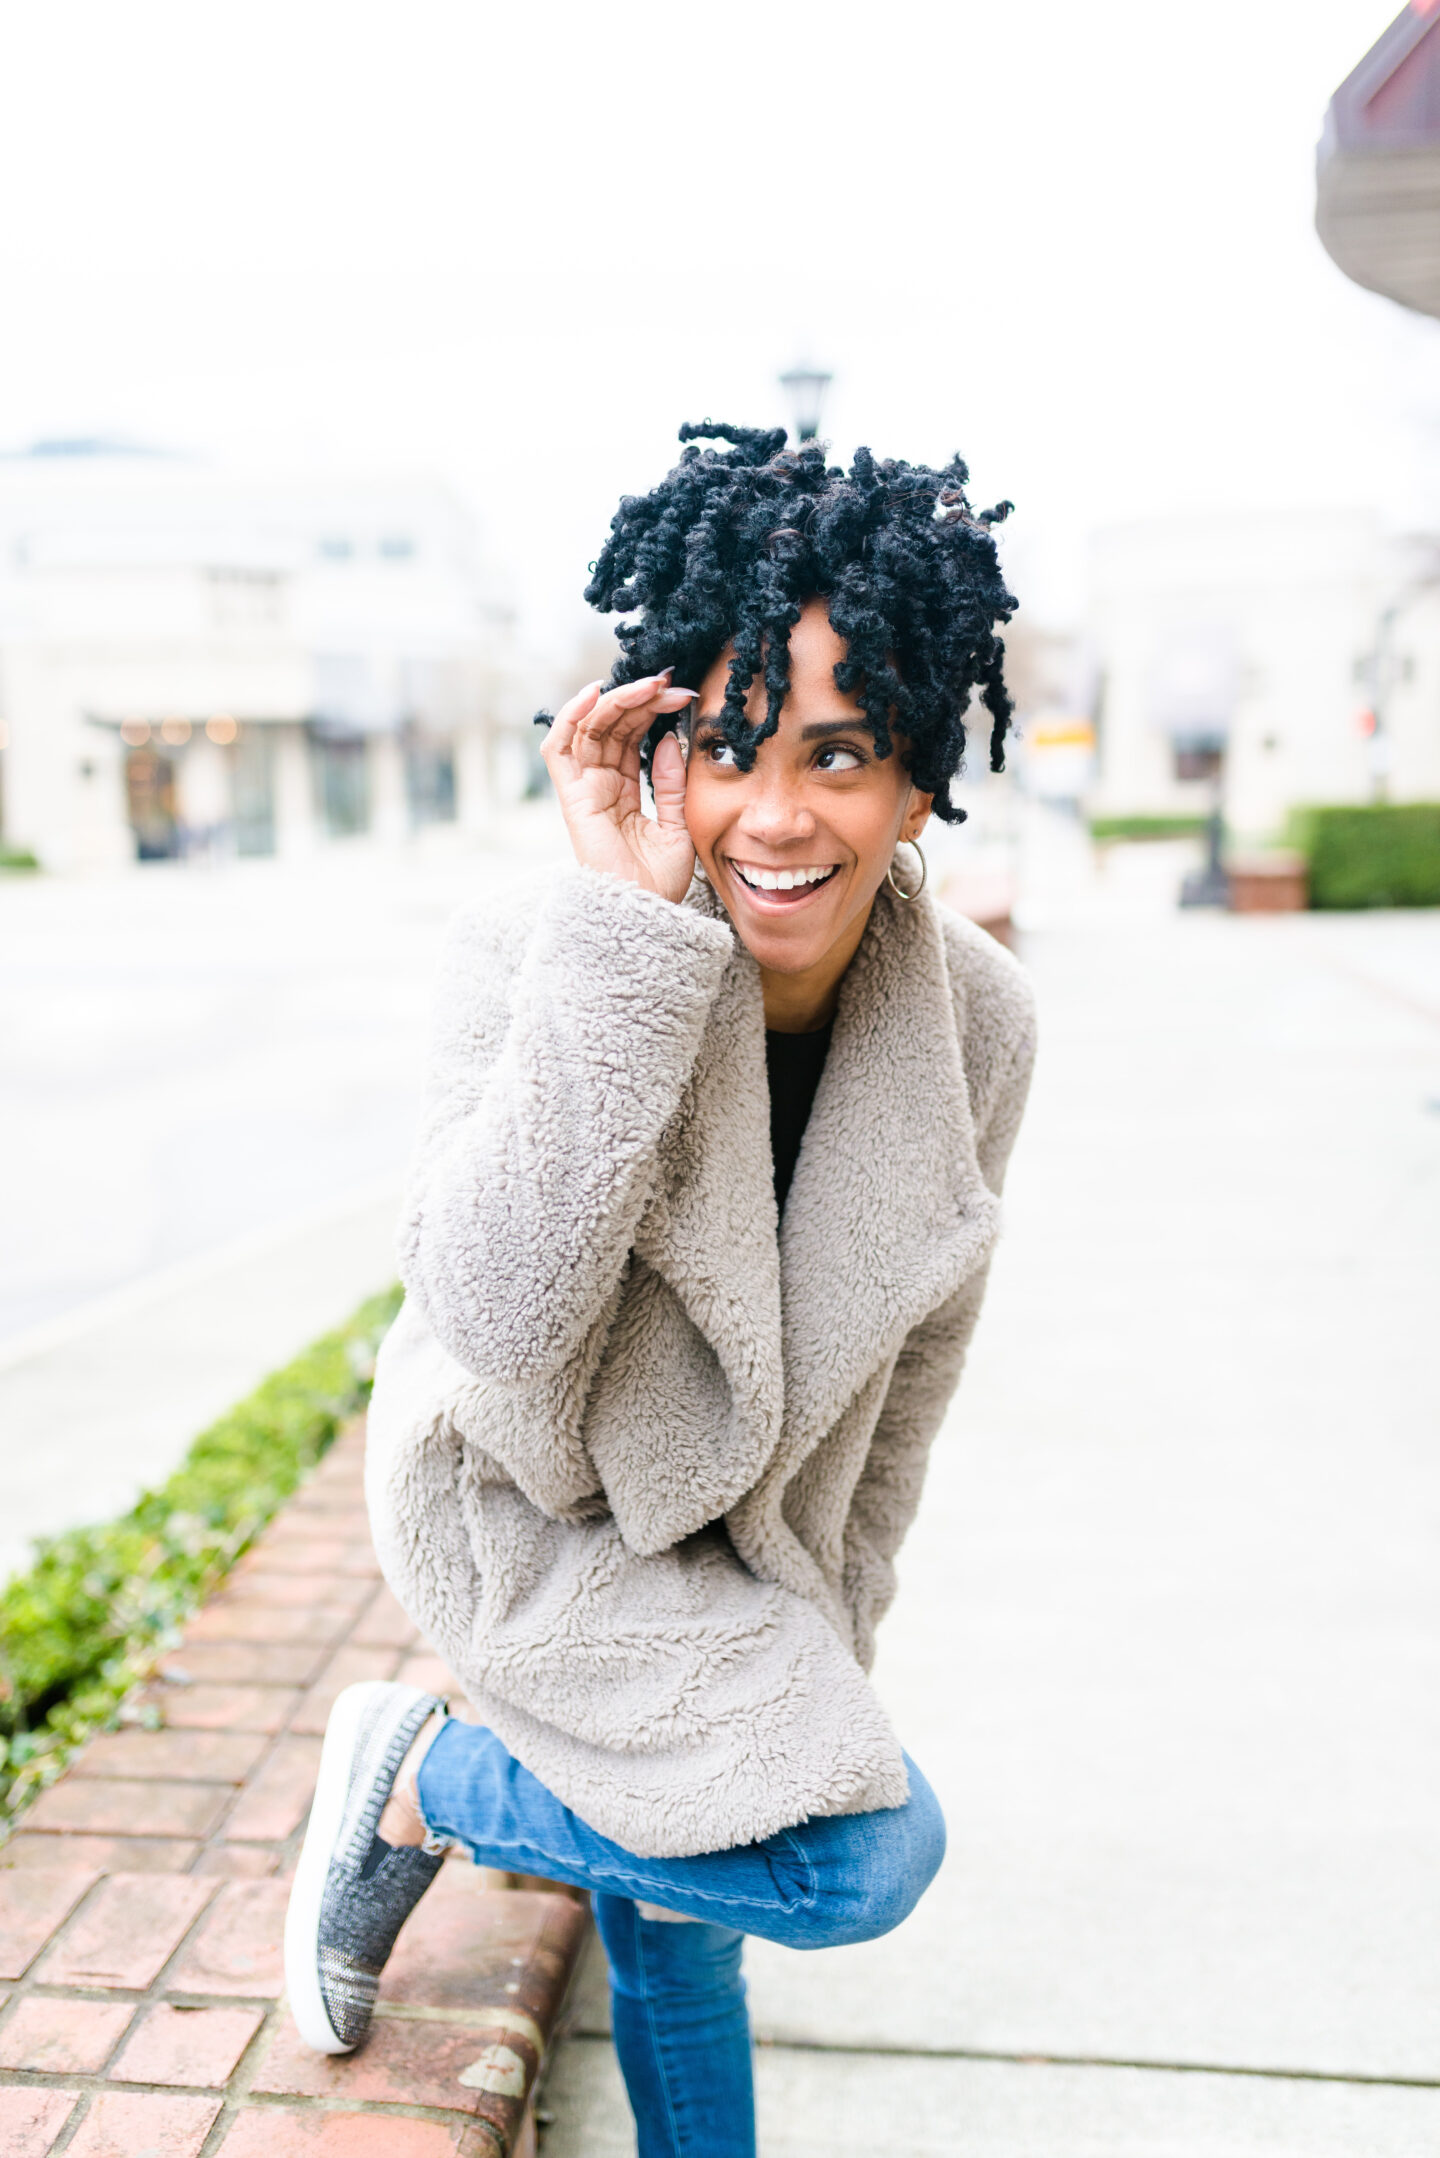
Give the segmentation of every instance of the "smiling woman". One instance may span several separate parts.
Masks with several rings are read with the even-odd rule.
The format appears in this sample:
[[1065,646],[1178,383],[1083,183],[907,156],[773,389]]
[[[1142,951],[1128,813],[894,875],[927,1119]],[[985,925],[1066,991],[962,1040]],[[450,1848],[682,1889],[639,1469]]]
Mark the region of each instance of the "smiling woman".
[[[967,707],[976,693],[990,718],[990,765],[1000,770],[1011,711],[997,626],[1013,612],[989,529],[1011,506],[974,514],[965,495],[966,467],[957,456],[942,472],[857,452],[851,472],[827,465],[820,444],[787,453],[783,433],[703,425],[681,428],[682,460],[649,496],[624,499],[586,595],[599,609],[625,611],[610,689],[593,683],[562,711],[544,752],[582,862],[619,871],[672,898],[682,897],[695,861],[678,828],[683,822],[701,865],[761,969],[768,1025],[801,1032],[825,1023],[899,843],[917,839],[931,813],[959,822],[949,788],[965,756]],[[648,763],[660,823],[652,841],[639,826],[639,769]],[[689,786],[670,733],[688,712]],[[697,448],[696,437],[731,441],[733,449]],[[624,764],[635,765],[629,788],[615,793]],[[624,840],[603,827],[620,808]]]
[[987,523],[968,510],[959,460],[942,473],[858,456],[849,475],[770,434],[729,430],[730,450],[690,449],[652,495],[623,502],[589,596],[626,613],[615,679],[582,690],[557,716],[543,750],[577,859],[557,883],[460,916],[441,989],[430,1104],[401,1233],[405,1303],[376,1371],[367,1474],[376,1545],[394,1590],[463,1682],[484,1723],[452,1721],[428,1695],[386,1683],[353,1687],[336,1703],[286,1932],[288,1996],[306,2039],[332,2053],[362,2042],[389,1946],[454,1842],[488,1863],[590,1889],[610,1965],[616,2040],[645,2158],[752,2158],[755,2128],[740,1945],[747,1932],[802,1949],[875,1938],[912,1910],[943,1857],[944,1820],[866,1679],[931,1445],[975,1324],[1030,1068],[1034,1024],[1024,975],[984,933],[934,907],[908,854],[932,813],[949,818],[972,692],[985,702],[996,761],[1009,717],[996,624],[1010,612]]
[[763,687],[752,684],[745,713],[759,744],[748,773],[725,730],[723,699],[735,651],[728,645],[705,676],[691,723],[684,819],[700,863],[760,969],[767,1028],[804,1033],[829,1021],[846,971],[864,933],[879,885],[889,873],[898,843],[917,840],[932,809],[932,796],[915,787],[905,760],[911,745],[903,738],[883,757],[857,697],[837,688],[837,672],[845,666],[846,646],[831,625],[824,599],[805,601],[789,637],[789,689],[773,730],[766,735]]

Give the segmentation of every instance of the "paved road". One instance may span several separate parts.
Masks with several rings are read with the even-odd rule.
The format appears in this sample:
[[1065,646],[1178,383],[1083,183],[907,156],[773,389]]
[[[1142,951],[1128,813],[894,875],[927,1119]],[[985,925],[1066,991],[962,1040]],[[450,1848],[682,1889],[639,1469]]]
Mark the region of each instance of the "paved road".
[[393,1277],[393,1216],[417,1114],[433,967],[446,918],[464,896],[482,893],[560,842],[551,821],[519,814],[511,831],[516,853],[392,855],[337,847],[309,874],[262,862],[215,872],[161,865],[100,882],[0,878],[0,1524],[0,1579],[26,1559],[30,1537],[112,1514],[173,1465],[198,1430],[311,1338]]
[[[970,1370],[936,1453],[922,1517],[903,1554],[901,1598],[882,1632],[879,1687],[947,1809],[951,1849],[938,1883],[909,1923],[884,1943],[806,1958],[754,1944],[746,1952],[759,2034],[763,2149],[769,2158],[824,2158],[883,2149],[894,2158],[1195,2158],[1248,2153],[1391,2157],[1440,2150],[1440,1446],[1436,1446],[1435,1325],[1440,1259],[1440,916],[1242,920],[1090,907],[1029,936],[1045,1031],[1036,1091],[1007,1201],[1008,1231]],[[633,2148],[608,2043],[574,2040],[558,2061],[547,2158],[606,2158]],[[592,1985],[583,2024],[603,2029],[603,2004]]]

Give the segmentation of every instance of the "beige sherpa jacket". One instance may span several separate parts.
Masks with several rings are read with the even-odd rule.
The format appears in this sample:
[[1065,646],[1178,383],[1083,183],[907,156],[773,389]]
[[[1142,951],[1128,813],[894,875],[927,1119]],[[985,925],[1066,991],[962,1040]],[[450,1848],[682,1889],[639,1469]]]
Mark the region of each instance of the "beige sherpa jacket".
[[884,887],[842,989],[831,1045],[777,1239],[759,970],[703,885],[678,906],[614,878],[575,868],[544,891],[460,915],[443,971],[429,1101],[401,1233],[406,1303],[380,1355],[370,1422],[367,1491],[385,1576],[507,1748],[592,1826],[640,1855],[685,1855],[760,1838],[809,1816],[896,1806],[908,1793],[899,1743],[867,1680],[875,1626],[894,1594],[893,1558],[916,1510],[929,1446],[962,1366],[997,1229],[997,1195],[1024,1101],[1034,1044],[1031,995],[1020,967],[986,934],[924,900],[905,906]]

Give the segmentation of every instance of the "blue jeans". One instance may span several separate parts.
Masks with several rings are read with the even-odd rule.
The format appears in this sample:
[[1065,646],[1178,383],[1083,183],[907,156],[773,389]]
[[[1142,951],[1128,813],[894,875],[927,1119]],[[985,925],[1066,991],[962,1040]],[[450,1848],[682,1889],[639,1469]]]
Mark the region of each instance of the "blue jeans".
[[[492,1732],[451,1720],[425,1755],[416,1785],[428,1828],[466,1846],[477,1863],[565,1882],[591,1891],[610,1974],[616,2047],[637,2123],[640,2158],[754,2158],[755,2138],[749,2027],[739,1961],[746,1932],[801,1950],[876,1939],[903,1921],[933,1878],[945,1853],[945,1829],[938,1802],[907,1756],[911,1796],[900,1809],[817,1818],[751,1845],[679,1858],[640,1858],[592,1830],[509,1754]],[[701,1922],[690,1925],[644,1917],[636,1904],[652,1904]]]

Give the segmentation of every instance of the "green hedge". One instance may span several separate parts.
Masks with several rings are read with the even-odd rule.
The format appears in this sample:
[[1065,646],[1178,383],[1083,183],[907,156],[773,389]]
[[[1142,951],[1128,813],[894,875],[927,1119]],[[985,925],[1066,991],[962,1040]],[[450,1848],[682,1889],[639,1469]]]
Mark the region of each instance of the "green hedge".
[[39,867],[38,859],[30,849],[8,847],[0,842],[0,871],[36,871]]
[[1096,840],[1156,840],[1203,835],[1208,821],[1205,817],[1192,815],[1115,815],[1093,817],[1088,820],[1091,837]]
[[366,1302],[340,1330],[321,1338],[198,1437],[176,1473],[119,1519],[40,1541],[35,1566],[0,1589],[0,1839],[32,1796],[59,1773],[75,1744],[114,1719],[120,1701],[178,1636],[179,1628],[324,1453],[339,1430],[368,1401],[376,1351],[400,1304],[396,1288]]
[[1292,835],[1309,862],[1310,906],[1329,910],[1440,905],[1440,803],[1318,807],[1299,810],[1292,820]]

